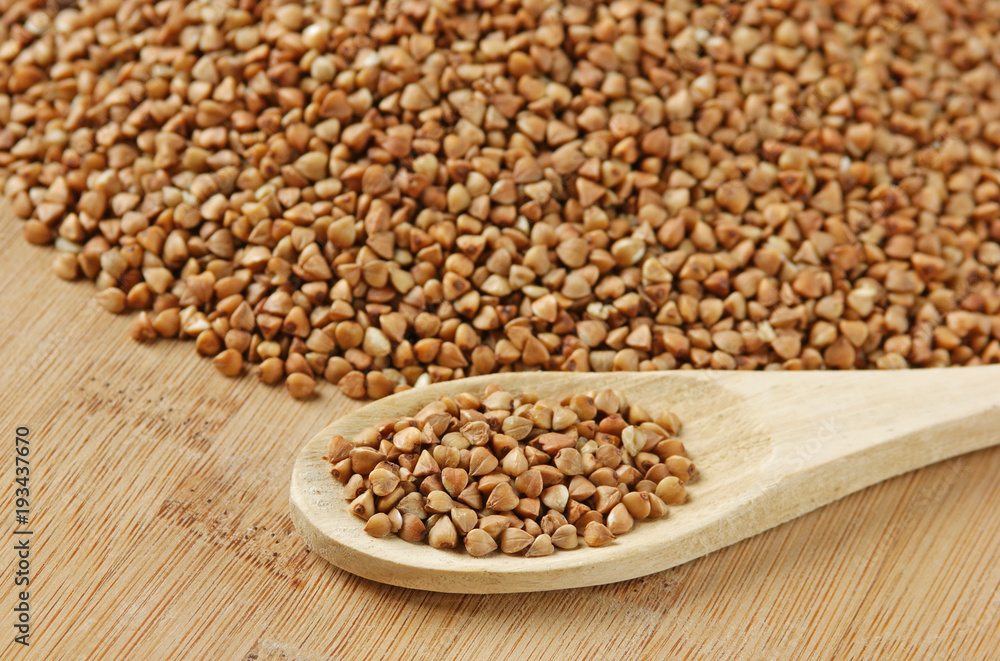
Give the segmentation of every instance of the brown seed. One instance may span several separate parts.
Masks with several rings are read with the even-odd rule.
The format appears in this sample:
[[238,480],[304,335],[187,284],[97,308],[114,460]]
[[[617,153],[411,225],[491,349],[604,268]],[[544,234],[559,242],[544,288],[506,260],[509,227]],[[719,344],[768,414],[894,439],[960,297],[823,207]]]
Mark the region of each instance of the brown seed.
[[673,439],[659,442],[654,449],[654,453],[662,460],[664,460],[670,456],[678,455],[679,456],[686,456],[686,451],[683,444],[679,440]]
[[575,395],[570,399],[569,408],[576,413],[580,420],[593,420],[597,413],[597,409],[592,398],[585,395]]
[[456,529],[460,535],[465,535],[475,528],[478,522],[478,515],[472,508],[456,506],[449,511],[449,516],[451,517]]
[[379,399],[393,393],[397,385],[391,379],[381,372],[375,371],[365,374],[365,383],[367,396],[372,399]]
[[130,333],[133,338],[138,341],[142,341],[155,339],[157,335],[147,312],[142,312],[135,318],[130,326]]
[[443,445],[434,445],[431,449],[432,456],[439,466],[442,467],[442,481],[444,481],[443,469],[454,469],[458,467],[461,462],[461,453],[457,448]]
[[517,477],[527,471],[529,467],[527,459],[522,449],[518,446],[506,454],[501,462],[501,466],[504,473],[513,477]]
[[454,502],[446,492],[442,491],[432,491],[427,496],[425,500],[424,507],[425,511],[432,513],[448,513],[454,506]]
[[373,493],[377,496],[386,496],[396,489],[399,483],[399,474],[387,468],[375,467],[368,476]]
[[508,511],[512,510],[518,505],[519,499],[517,495],[509,483],[503,481],[492,490],[486,503],[486,508],[490,510],[499,511]]
[[678,504],[683,503],[686,499],[686,491],[683,482],[677,477],[672,475],[662,479],[657,485],[654,494],[667,504]]
[[566,434],[553,432],[543,434],[534,439],[533,443],[538,446],[542,450],[551,456],[556,456],[561,450],[574,447],[576,443],[574,438]]
[[813,207],[827,214],[834,214],[842,212],[844,207],[843,194],[839,183],[832,181],[828,183],[814,195],[812,197],[810,203]]
[[627,426],[620,432],[622,444],[622,447],[629,455],[634,456],[641,452],[646,442],[646,435],[640,430],[633,426]]
[[223,375],[231,377],[237,376],[242,372],[243,359],[240,353],[232,349],[226,349],[214,357],[213,364]]
[[[343,496],[346,500],[351,501],[355,499],[365,491],[365,481],[362,475],[356,474],[351,474],[344,484]],[[347,472],[350,472],[349,465]]]
[[550,535],[545,534],[539,534],[534,540],[526,553],[526,557],[538,557],[550,555],[555,551]]
[[511,511],[516,515],[526,521],[530,520],[534,521],[538,518],[541,512],[541,501],[537,498],[520,498],[517,506]]
[[371,516],[364,527],[364,531],[369,535],[376,538],[382,538],[392,533],[392,524],[388,515],[380,512]]
[[656,488],[657,482],[648,479],[644,479],[635,485],[634,490],[637,491],[647,493],[654,493]]
[[406,86],[403,90],[400,99],[400,105],[403,109],[411,111],[419,111],[428,109],[433,105],[433,101],[420,84],[413,83]]
[[716,202],[725,210],[735,214],[741,214],[746,210],[750,203],[750,194],[746,186],[743,182],[735,181],[728,181],[718,188],[716,192]]
[[634,487],[643,477],[642,473],[634,467],[626,465],[622,465],[617,468],[615,472],[618,479],[619,486]]
[[388,174],[383,166],[377,164],[368,167],[365,171],[362,180],[362,191],[369,195],[378,196],[383,194],[389,191],[391,187],[391,181]]
[[472,482],[458,495],[457,500],[467,506],[477,510],[482,509],[483,505],[483,498],[482,493],[479,491],[477,482]]
[[465,470],[458,468],[450,467],[442,468],[441,475],[441,479],[446,491],[453,497],[458,497],[466,487],[469,481],[469,475]]
[[556,467],[548,465],[541,464],[533,467],[542,477],[542,482],[545,487],[563,484],[565,477]]
[[398,534],[401,539],[411,542],[417,542],[422,541],[426,531],[425,525],[421,519],[414,515],[409,513],[402,513],[402,522]]
[[375,506],[373,494],[370,490],[366,490],[349,504],[349,510],[357,516],[366,520],[375,515]]
[[77,277],[78,271],[78,262],[76,256],[70,253],[58,253],[52,262],[53,270],[58,277],[65,280],[73,280]]
[[[98,302],[107,310],[116,314],[122,312],[126,306],[126,294],[113,286],[98,293],[97,298]],[[203,353],[202,355],[208,355]]]
[[502,456],[511,451],[517,446],[517,442],[510,437],[503,434],[494,434],[490,444],[493,452],[498,455]]
[[316,385],[316,381],[306,374],[298,373],[289,374],[286,380],[286,387],[293,398],[298,399],[303,399],[312,395]]
[[632,518],[636,520],[642,520],[648,517],[651,509],[649,494],[639,491],[624,494],[622,498],[622,503],[627,509]]
[[551,535],[551,541],[554,546],[563,549],[572,549],[577,547],[579,543],[578,533],[576,527],[570,524],[566,524],[556,529]]
[[607,486],[598,486],[594,498],[594,509],[601,514],[606,515],[617,505],[621,502],[622,493],[617,487]]
[[647,470],[643,479],[645,480],[654,482],[654,486],[666,477],[671,476],[666,464],[660,463],[656,463]]
[[597,393],[594,398],[594,402],[597,409],[607,415],[610,415],[619,413],[624,403],[620,395],[613,390],[609,389],[605,389]]
[[564,484],[557,484],[542,490],[541,497],[542,503],[550,509],[560,512],[564,510],[569,501],[569,491]]
[[489,495],[495,488],[498,484],[510,484],[510,477],[500,472],[495,472],[488,475],[481,477],[478,483],[478,490],[485,495]]
[[597,488],[592,482],[582,475],[573,476],[568,486],[568,494],[571,499],[578,501],[583,501],[589,498],[596,493]]
[[659,425],[670,434],[675,435],[679,434],[681,427],[681,422],[678,416],[672,412],[666,412],[658,415],[655,421]]
[[491,433],[488,423],[481,421],[476,421],[468,423],[461,428],[462,435],[474,446],[482,446],[489,442],[491,437]]
[[388,494],[379,498],[377,502],[377,509],[382,512],[391,512],[402,498],[407,494],[405,490],[402,486],[398,486]]
[[327,156],[319,152],[310,152],[298,158],[295,162],[295,169],[309,180],[316,181],[326,176],[327,168],[329,160]]
[[650,512],[648,518],[653,519],[660,518],[668,514],[667,506],[659,497],[654,494],[650,494]]
[[415,467],[412,472],[414,476],[421,477],[425,477],[431,475],[440,473],[441,469],[428,450],[422,450],[416,463]]
[[261,381],[268,384],[276,384],[284,375],[284,362],[279,358],[273,357],[266,359],[254,367],[254,372]]
[[44,223],[34,220],[29,220],[24,226],[22,232],[26,241],[36,245],[43,245],[53,241],[53,234]]
[[523,156],[514,164],[513,177],[515,183],[520,184],[532,183],[541,179],[542,175],[542,170],[537,160],[530,156]]
[[681,482],[686,483],[695,477],[697,473],[694,463],[685,457],[677,456],[672,456],[667,458],[664,462],[672,475],[678,478]]
[[407,427],[394,433],[392,437],[392,442],[394,446],[404,453],[411,453],[417,450],[422,441],[422,436],[420,430],[415,427]]
[[632,517],[627,507],[624,503],[618,503],[607,515],[607,529],[613,534],[617,536],[625,533],[632,529],[634,522]]
[[564,475],[571,476],[581,475],[583,472],[583,464],[582,457],[579,452],[574,448],[562,448],[556,455],[553,460],[554,464]]
[[333,435],[328,442],[326,454],[327,459],[331,462],[337,462],[349,457],[351,451],[355,446],[353,442],[346,439],[342,436],[338,435]]
[[645,474],[653,468],[654,466],[661,465],[659,459],[655,454],[646,452],[639,452],[634,458],[635,469]]
[[469,474],[473,476],[480,476],[489,474],[496,470],[499,465],[499,461],[493,453],[486,447],[475,447],[471,449],[469,468]]
[[397,508],[392,508],[386,513],[389,518],[390,524],[390,528],[393,533],[398,533],[402,526],[402,514]]
[[350,452],[350,456],[352,463],[352,468],[353,472],[366,476],[380,463],[385,460],[385,455],[371,447],[354,447]]
[[449,432],[440,438],[440,444],[460,450],[468,450],[471,446],[466,437],[458,432]]
[[530,533],[514,528],[508,528],[499,533],[499,547],[503,553],[511,555],[519,553],[523,551],[533,544],[535,539]]
[[510,521],[506,516],[498,515],[489,515],[479,519],[477,526],[495,539],[505,530],[510,526]]
[[[330,470],[331,477],[332,477],[343,484],[347,484],[354,476],[349,458],[346,458],[334,463]],[[360,478],[362,476],[356,476]]]
[[447,516],[443,516],[437,520],[427,533],[427,540],[429,545],[436,549],[453,548],[457,545],[458,537],[456,529],[451,519]]
[[541,518],[540,525],[542,532],[551,535],[560,527],[569,523],[563,514],[559,512],[550,510]]
[[570,501],[566,513],[567,521],[575,526],[579,535],[583,535],[586,527],[590,522],[595,521],[603,524],[605,518],[599,513],[592,510],[584,504]]
[[619,482],[618,476],[614,469],[607,466],[597,469],[588,476],[589,481],[597,487],[604,486],[616,486]]
[[504,420],[502,425],[503,433],[519,441],[527,437],[533,428],[532,422],[525,418],[517,416],[509,416]]
[[[512,406],[513,396],[508,392],[503,390],[499,390],[492,393],[483,399],[482,404],[486,409],[493,410],[499,410],[510,411]],[[509,431],[505,430],[504,431],[509,434]]]
[[467,552],[474,557],[482,557],[492,552],[497,549],[497,544],[493,537],[485,530],[477,529],[469,532],[465,538],[465,547]]
[[514,481],[514,487],[517,492],[528,498],[534,498],[540,496],[543,490],[543,483],[541,474],[538,470],[528,469],[516,477]]
[[598,547],[603,546],[615,540],[615,535],[604,525],[595,521],[591,521],[587,526],[583,534],[584,540],[589,547]]
[[583,207],[589,207],[595,204],[605,196],[607,189],[603,186],[586,178],[580,177],[575,182],[578,200]]
[[361,371],[352,371],[342,376],[338,384],[341,390],[346,396],[357,399],[362,398],[366,396],[365,376]]
[[425,500],[424,496],[418,492],[413,492],[406,495],[396,503],[396,508],[404,514],[411,514],[421,520],[428,518],[428,514],[424,508]]

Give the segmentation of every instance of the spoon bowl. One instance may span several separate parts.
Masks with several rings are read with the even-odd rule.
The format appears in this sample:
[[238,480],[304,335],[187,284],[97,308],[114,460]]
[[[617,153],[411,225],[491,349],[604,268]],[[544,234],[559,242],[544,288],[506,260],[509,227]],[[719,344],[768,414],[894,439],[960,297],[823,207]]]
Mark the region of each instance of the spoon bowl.
[[[729,372],[683,371],[635,373],[511,373],[469,378],[407,391],[367,405],[327,426],[302,449],[293,470],[290,499],[293,523],[311,549],[336,566],[369,579],[398,586],[441,592],[474,593],[524,592],[578,587],[622,581],[667,569],[752,536],[879,481],[963,453],[1000,443],[1000,366],[887,372]],[[684,425],[680,435],[700,475],[688,485],[689,503],[670,507],[667,518],[641,522],[606,547],[581,547],[536,558],[506,556],[498,551],[478,559],[459,549],[445,551],[391,537],[374,540],[363,531],[364,522],[348,512],[341,484],[332,478],[324,454],[331,435],[350,437],[369,425],[413,414],[438,397],[466,392],[479,395],[493,383],[513,393],[531,389],[542,397],[574,394],[611,387],[653,415],[668,410],[677,413]]]

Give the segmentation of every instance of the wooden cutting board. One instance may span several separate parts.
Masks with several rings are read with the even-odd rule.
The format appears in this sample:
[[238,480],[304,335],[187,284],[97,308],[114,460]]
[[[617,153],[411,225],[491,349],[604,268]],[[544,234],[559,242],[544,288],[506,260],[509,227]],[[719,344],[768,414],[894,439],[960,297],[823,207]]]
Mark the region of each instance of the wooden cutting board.
[[[60,282],[48,269],[54,252],[22,243],[18,221],[0,219],[0,309],[5,327],[0,336],[0,427],[3,431],[3,544],[0,556],[5,613],[0,655],[3,659],[373,659],[529,658],[537,659],[618,658],[1000,658],[1000,447],[968,455],[877,485],[774,530],[672,570],[619,584],[549,593],[469,596],[417,592],[383,586],[337,570],[309,552],[293,530],[288,513],[288,480],[298,448],[333,418],[359,406],[325,382],[311,401],[295,402],[281,389],[220,376],[189,342],[163,341],[140,345],[128,338],[128,318],[109,315],[93,299],[93,284]],[[17,553],[13,548],[15,431],[20,425],[30,428],[31,630],[29,649],[13,642]],[[683,439],[696,455],[697,438]]]

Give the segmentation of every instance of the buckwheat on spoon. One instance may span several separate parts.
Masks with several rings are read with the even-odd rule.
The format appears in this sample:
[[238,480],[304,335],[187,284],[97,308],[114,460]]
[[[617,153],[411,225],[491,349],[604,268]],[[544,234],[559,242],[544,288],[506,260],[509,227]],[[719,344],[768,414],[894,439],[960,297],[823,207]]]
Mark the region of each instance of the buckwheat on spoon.
[[695,477],[695,469],[679,439],[680,421],[674,413],[663,412],[653,416],[612,389],[540,399],[534,392],[512,393],[492,384],[479,397],[468,392],[439,398],[412,415],[363,429],[351,439],[335,434],[326,447],[332,477],[343,484],[349,511],[366,522],[364,531],[377,539],[394,533],[407,541],[424,541],[438,549],[464,547],[469,555],[480,557],[494,551],[536,557],[579,546],[580,535],[589,547],[603,546],[631,530],[636,521],[665,517],[668,506],[686,501],[685,483]]

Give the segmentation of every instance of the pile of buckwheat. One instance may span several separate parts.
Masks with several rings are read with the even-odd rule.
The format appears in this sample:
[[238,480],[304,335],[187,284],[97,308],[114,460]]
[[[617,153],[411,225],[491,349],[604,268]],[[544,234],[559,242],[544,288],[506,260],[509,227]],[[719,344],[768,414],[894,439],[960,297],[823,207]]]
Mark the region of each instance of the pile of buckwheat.
[[321,375],[350,396],[378,398],[409,387],[476,374],[516,370],[587,370],[901,368],[1000,362],[1000,3],[996,0],[646,0],[321,0],[309,2],[86,0],[78,3],[0,0],[0,180],[28,242],[54,245],[57,276],[95,280],[100,302],[113,313],[135,310],[134,338],[187,338],[227,376],[252,368],[266,384],[285,380],[293,396],[308,397]]
[[614,390],[543,399],[529,392],[514,395],[498,386],[487,386],[481,399],[469,393],[438,399],[414,415],[366,429],[350,440],[334,435],[327,446],[332,476],[343,484],[349,511],[366,521],[364,531],[377,539],[394,534],[409,542],[425,541],[435,548],[456,548],[460,543],[471,556],[485,556],[498,548],[505,554],[535,557],[578,547],[580,535],[589,547],[603,546],[632,529],[636,521],[666,517],[669,506],[686,501],[685,484],[698,474],[679,440],[680,420],[668,411],[654,419],[638,405],[630,405]]

